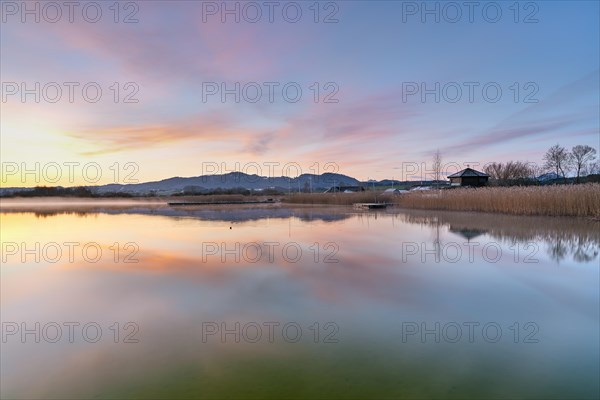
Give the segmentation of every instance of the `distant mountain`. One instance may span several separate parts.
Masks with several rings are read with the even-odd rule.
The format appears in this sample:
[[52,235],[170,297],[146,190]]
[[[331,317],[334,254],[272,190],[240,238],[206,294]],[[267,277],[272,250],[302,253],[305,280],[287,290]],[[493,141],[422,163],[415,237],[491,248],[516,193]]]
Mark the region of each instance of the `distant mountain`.
[[[417,183],[428,183],[432,181],[402,181],[385,179],[380,181],[360,181],[347,175],[332,173],[325,173],[320,175],[312,174],[303,174],[295,178],[291,178],[283,176],[277,177],[268,177],[256,175],[251,175],[240,172],[232,172],[227,174],[217,175],[206,175],[194,177],[174,177],[158,181],[133,184],[111,184],[85,187],[95,195],[117,194],[138,196],[149,195],[196,194],[205,193],[219,189],[225,190],[240,189],[259,191],[269,189],[273,189],[284,193],[289,191],[293,192],[304,191],[323,192],[335,185],[340,186],[388,187],[394,185],[413,185]],[[0,196],[9,196],[16,193],[32,191],[32,188],[17,188],[7,187],[0,189]]]
[[310,174],[303,174],[295,178],[283,177],[267,177],[247,174],[240,172],[232,172],[224,175],[206,175],[195,177],[174,177],[159,181],[134,184],[112,184],[87,187],[96,194],[115,193],[124,193],[137,195],[150,194],[171,194],[185,191],[189,193],[198,193],[218,189],[232,189],[241,188],[253,190],[275,189],[281,191],[295,191],[309,189],[313,191],[325,190],[333,185],[346,185],[350,186],[359,185],[359,180],[342,174],[326,173],[320,175]]
[[551,181],[555,180],[560,179],[560,176],[554,172],[550,172],[541,175],[537,177],[537,180],[541,182]]

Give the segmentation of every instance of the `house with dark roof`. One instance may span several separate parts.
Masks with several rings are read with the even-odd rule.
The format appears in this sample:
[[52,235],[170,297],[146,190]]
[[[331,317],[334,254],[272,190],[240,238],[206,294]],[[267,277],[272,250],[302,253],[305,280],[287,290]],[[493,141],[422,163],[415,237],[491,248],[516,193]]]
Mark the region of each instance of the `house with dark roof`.
[[468,167],[458,172],[448,176],[451,186],[470,186],[477,187],[484,186],[488,183],[489,175],[486,174]]

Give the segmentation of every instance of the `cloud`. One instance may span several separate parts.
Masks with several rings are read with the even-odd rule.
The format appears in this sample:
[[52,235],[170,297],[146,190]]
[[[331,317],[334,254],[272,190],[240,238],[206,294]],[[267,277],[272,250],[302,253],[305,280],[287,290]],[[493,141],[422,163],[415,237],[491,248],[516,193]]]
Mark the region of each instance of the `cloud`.
[[136,150],[168,143],[183,141],[225,141],[242,137],[244,133],[243,129],[235,128],[233,121],[227,119],[227,116],[221,113],[214,113],[209,116],[197,116],[187,117],[171,123],[160,123],[129,126],[118,126],[106,128],[86,129],[69,132],[67,136],[87,141],[94,145],[99,149],[83,153],[87,155],[94,155],[112,153],[129,150]]
[[472,152],[499,143],[505,143],[517,139],[523,139],[532,136],[544,135],[558,130],[562,128],[567,127],[577,119],[572,118],[561,118],[553,121],[535,122],[510,128],[497,128],[484,135],[480,135],[474,138],[466,139],[462,142],[458,144],[444,147],[444,151],[450,153],[459,153]]
[[600,114],[597,107],[589,107],[589,102],[582,106],[581,99],[587,96],[593,96],[598,103],[597,92],[600,70],[596,71],[563,86],[546,98],[520,110],[501,121],[492,128],[473,137],[463,139],[460,143],[443,147],[444,151],[450,153],[471,153],[500,143],[504,144],[519,139],[542,137],[554,137],[554,134],[561,132],[582,132],[580,125],[592,123],[594,127],[591,131],[598,131],[598,118]]
[[417,114],[413,106],[401,103],[399,93],[393,90],[383,93],[377,93],[367,96],[357,96],[358,100],[341,102],[336,104],[311,103],[308,107],[298,104],[291,108],[287,115],[278,115],[272,111],[263,115],[268,122],[268,129],[253,119],[255,109],[262,108],[260,104],[245,105],[251,113],[240,113],[238,107],[226,105],[207,113],[183,116],[171,122],[166,122],[159,117],[155,122],[70,131],[68,135],[74,138],[88,141],[99,149],[84,153],[94,155],[141,149],[168,143],[189,141],[242,143],[240,148],[234,150],[237,156],[244,153],[256,157],[278,152],[314,160],[340,161],[353,153],[353,159],[368,162],[377,161],[385,151],[395,151],[391,143],[401,135],[410,135],[409,120]]
[[257,136],[259,137],[255,139],[249,137],[244,151],[255,155],[261,155],[265,154],[268,150],[269,145],[275,137],[275,133],[273,132],[262,134]]
[[62,23],[51,26],[36,27],[42,37],[52,31],[66,46],[60,52],[77,51],[79,56],[90,57],[106,65],[115,65],[122,70],[150,83],[151,78],[154,84],[178,82],[196,83],[207,80],[236,81],[247,79],[276,80],[277,74],[285,72],[279,64],[281,53],[311,41],[311,34],[295,35],[290,31],[282,30],[273,36],[273,26],[268,24],[221,23],[219,19],[213,17],[207,22],[202,22],[201,2],[177,2],[176,6],[168,2],[154,2],[140,5],[139,23],[130,24],[115,24],[107,20],[96,24],[82,23],[67,24]]

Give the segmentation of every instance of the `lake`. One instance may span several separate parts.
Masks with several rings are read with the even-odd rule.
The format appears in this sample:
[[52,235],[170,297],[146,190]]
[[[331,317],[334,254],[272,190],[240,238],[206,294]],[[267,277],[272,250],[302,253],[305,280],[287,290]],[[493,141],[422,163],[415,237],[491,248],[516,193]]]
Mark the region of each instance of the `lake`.
[[337,207],[247,206],[173,207],[147,202],[101,202],[31,203],[3,200],[1,218],[2,263],[1,272],[2,349],[1,364],[1,398],[31,399],[190,398],[575,398],[599,398],[599,277],[600,223],[588,220],[388,209],[365,211]]

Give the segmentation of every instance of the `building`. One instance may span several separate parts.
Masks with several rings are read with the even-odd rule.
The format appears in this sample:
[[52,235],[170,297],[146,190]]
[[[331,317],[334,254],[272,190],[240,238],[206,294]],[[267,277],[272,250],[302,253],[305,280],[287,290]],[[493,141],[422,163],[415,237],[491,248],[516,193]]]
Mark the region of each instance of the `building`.
[[432,187],[431,186],[417,185],[410,188],[410,191],[428,191],[432,189]]
[[451,186],[470,186],[477,187],[484,186],[488,183],[489,175],[471,168],[467,168],[448,176],[450,180]]
[[409,193],[407,192],[409,191],[396,188],[389,188],[384,191],[384,194],[398,194]]
[[325,193],[336,193],[340,192],[345,193],[349,193],[365,191],[365,188],[361,186],[339,186],[335,185],[337,186],[332,186],[332,187],[325,191]]

